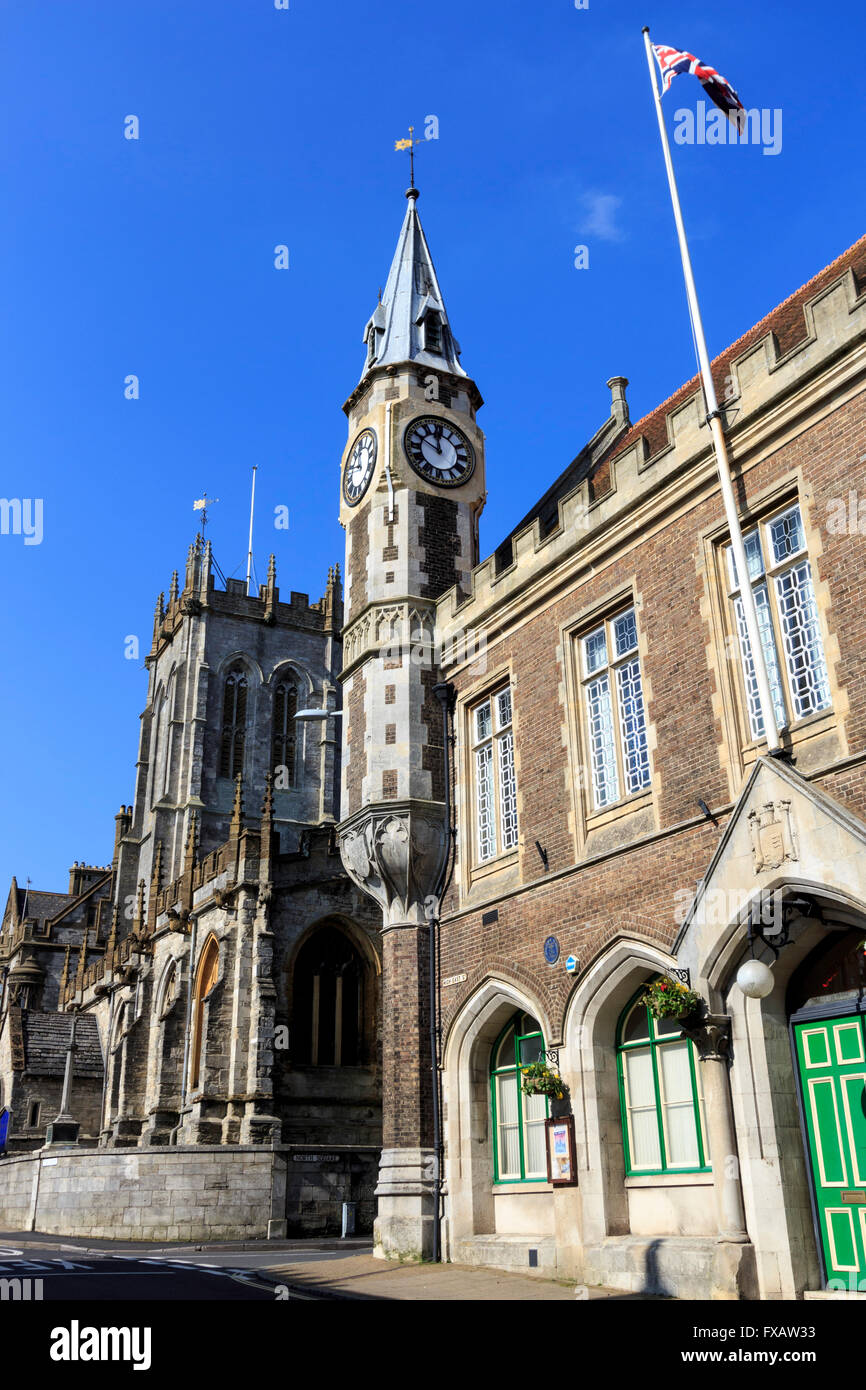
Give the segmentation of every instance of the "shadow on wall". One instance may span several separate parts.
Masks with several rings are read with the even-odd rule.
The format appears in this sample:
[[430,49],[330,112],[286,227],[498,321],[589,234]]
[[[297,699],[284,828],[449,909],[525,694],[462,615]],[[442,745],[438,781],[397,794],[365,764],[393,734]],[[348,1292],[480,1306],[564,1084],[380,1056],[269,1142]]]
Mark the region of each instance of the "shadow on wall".
[[658,1239],[652,1241],[646,1251],[644,1259],[644,1280],[641,1294],[653,1294],[668,1297],[676,1297],[675,1292],[666,1285],[659,1269],[658,1262],[658,1248],[662,1242]]

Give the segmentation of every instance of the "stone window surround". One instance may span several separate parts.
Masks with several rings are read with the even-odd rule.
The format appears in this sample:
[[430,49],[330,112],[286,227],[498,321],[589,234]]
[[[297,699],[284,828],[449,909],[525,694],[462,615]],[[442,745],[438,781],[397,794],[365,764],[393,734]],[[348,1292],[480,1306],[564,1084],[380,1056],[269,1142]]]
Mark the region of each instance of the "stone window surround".
[[[650,714],[651,688],[647,665],[648,645],[641,617],[643,603],[635,575],[560,624],[560,649],[565,678],[561,698],[565,705],[563,718],[568,752],[566,773],[573,810],[573,826],[576,862],[580,861],[588,835],[614,821],[643,812],[655,810],[659,788],[655,752],[657,745],[656,729]],[[600,810],[593,810],[591,786],[583,785],[589,780],[579,772],[589,766],[580,646],[582,638],[602,623],[629,607],[634,607],[637,624],[637,651],[640,665],[651,778],[649,786]]]
[[[520,765],[519,716],[516,697],[517,683],[510,659],[498,664],[459,694],[454,724],[456,735],[455,763],[456,767],[455,788],[457,825],[472,826],[471,833],[463,838],[463,853],[458,849],[457,875],[462,899],[478,884],[486,881],[487,891],[492,891],[491,880],[497,881],[500,875],[507,874],[510,880],[519,870],[519,856],[522,840],[520,825],[522,805]],[[512,704],[512,728],[514,743],[514,764],[517,792],[518,844],[514,849],[499,853],[490,860],[478,863],[475,856],[474,762],[472,721],[474,709],[507,684],[511,692]]]

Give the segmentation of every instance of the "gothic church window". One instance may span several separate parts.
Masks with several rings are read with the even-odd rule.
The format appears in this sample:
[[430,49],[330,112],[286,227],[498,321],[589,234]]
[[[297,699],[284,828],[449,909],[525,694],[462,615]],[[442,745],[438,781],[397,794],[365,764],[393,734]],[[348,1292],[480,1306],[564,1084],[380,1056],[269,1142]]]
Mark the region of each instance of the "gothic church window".
[[239,665],[229,671],[225,681],[223,701],[219,770],[220,776],[234,779],[243,769],[245,738],[248,683],[246,674]]
[[297,686],[291,680],[283,680],[277,685],[274,697],[272,749],[271,765],[277,789],[293,788],[296,784],[297,727],[295,720],[298,704]]
[[504,686],[470,711],[473,752],[473,793],[476,861],[483,864],[503,853],[516,849],[518,842],[516,779],[512,722],[512,700],[510,686]]
[[540,1023],[527,1014],[518,1012],[510,1021],[493,1047],[490,1078],[494,1149],[494,1179],[496,1183],[516,1182],[529,1179],[547,1179],[547,1168],[545,1138],[548,1101],[545,1095],[524,1095],[521,1084],[524,1067],[539,1060],[545,1049]]
[[646,789],[651,784],[646,717],[639,657],[635,609],[631,607],[606,621],[581,639],[581,676],[593,809],[598,811]]
[[642,1000],[643,989],[621,1015],[617,1036],[617,1060],[627,1175],[710,1170],[699,1060],[692,1042],[681,1037],[681,1024],[674,1018],[656,1019]]
[[190,1072],[189,1083],[191,1091],[197,1089],[201,1081],[201,1065],[204,1037],[204,1018],[205,1004],[209,995],[217,981],[219,973],[219,948],[216,938],[211,936],[203,949],[196,975],[193,1006],[193,1030],[190,1054]]
[[[744,536],[746,559],[757,611],[761,639],[777,724],[783,729],[831,706],[829,679],[801,511],[797,504],[777,513]],[[756,741],[764,736],[764,724],[740,588],[731,546],[725,548],[726,577],[733,626],[740,649],[742,686],[751,738]]]
[[360,956],[343,932],[334,927],[324,927],[314,933],[299,951],[294,973],[292,1031],[293,1057],[298,1063],[316,1066],[354,1066],[362,1063],[362,1044],[363,968]]

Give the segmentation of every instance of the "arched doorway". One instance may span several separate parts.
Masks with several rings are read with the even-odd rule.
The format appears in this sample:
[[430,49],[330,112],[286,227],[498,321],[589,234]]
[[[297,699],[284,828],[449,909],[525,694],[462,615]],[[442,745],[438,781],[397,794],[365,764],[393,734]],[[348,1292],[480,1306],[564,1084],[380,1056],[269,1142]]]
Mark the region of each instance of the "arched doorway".
[[863,927],[832,933],[800,964],[791,977],[786,997],[806,1157],[811,1181],[811,1194],[816,1240],[826,1280],[836,1287],[858,1291],[866,1286],[866,944]]

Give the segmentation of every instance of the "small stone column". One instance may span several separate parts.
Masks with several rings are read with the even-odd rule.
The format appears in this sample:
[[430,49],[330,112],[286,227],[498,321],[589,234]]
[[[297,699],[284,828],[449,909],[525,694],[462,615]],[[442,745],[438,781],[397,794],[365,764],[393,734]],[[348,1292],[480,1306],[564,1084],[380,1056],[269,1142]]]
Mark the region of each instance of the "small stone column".
[[693,1026],[684,1026],[682,1032],[696,1044],[701,1062],[705,1110],[714,1185],[719,1237],[725,1242],[744,1243],[750,1241],[746,1227],[729,1076],[730,1040],[730,1018],[726,1015],[706,1014]]

